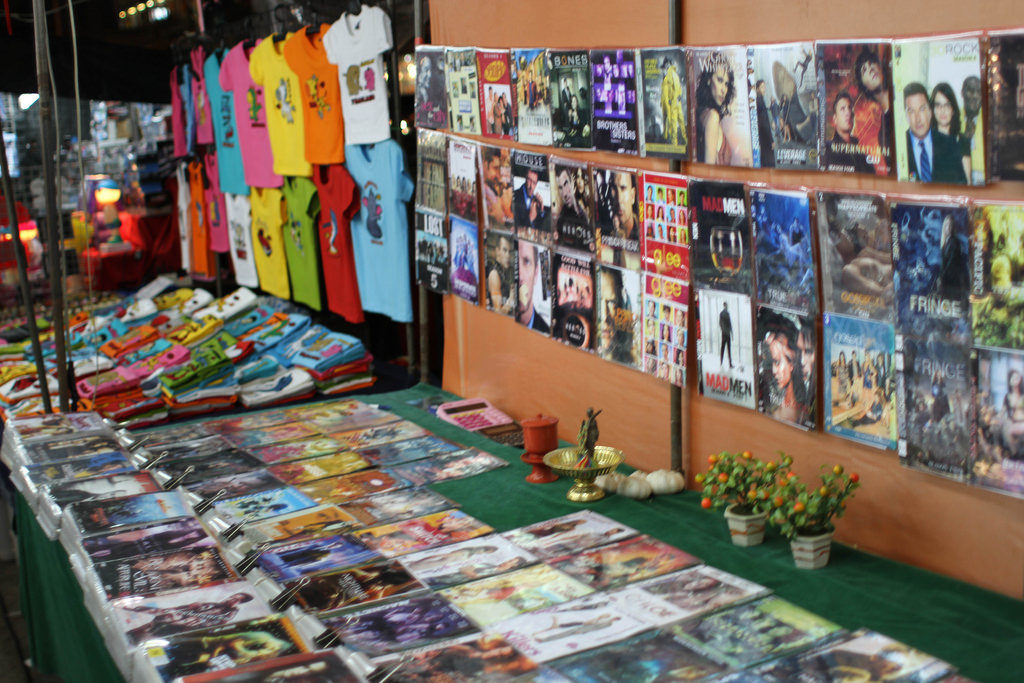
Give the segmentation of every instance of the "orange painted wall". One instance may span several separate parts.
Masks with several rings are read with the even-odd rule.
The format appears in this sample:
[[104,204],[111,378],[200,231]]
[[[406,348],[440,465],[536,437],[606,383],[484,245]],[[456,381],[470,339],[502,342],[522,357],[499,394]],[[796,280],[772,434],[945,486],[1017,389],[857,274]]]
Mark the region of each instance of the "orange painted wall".
[[[900,467],[895,452],[876,450],[819,432],[802,432],[750,411],[700,397],[694,388],[684,389],[682,409],[684,461],[690,473],[700,470],[709,451],[750,449],[766,457],[780,448],[794,456],[799,474],[812,476],[822,464],[840,462],[861,474],[863,485],[838,528],[837,539],[862,549],[943,573],[1016,597],[1024,597],[1024,502]],[[561,438],[573,439],[587,406],[602,407],[601,442],[625,450],[629,464],[648,470],[670,465],[669,385],[564,346],[520,326],[513,321],[449,296],[445,303],[444,388],[464,396],[485,396],[518,419],[542,412],[561,417]],[[680,0],[683,44],[697,45],[910,35],[1024,25],[1024,13],[1018,0],[953,1],[949,0],[861,0],[853,2],[815,0]],[[430,0],[431,43],[488,47],[537,46],[555,47],[646,46],[670,43],[668,1],[552,0]],[[686,163],[684,172],[700,177],[766,182],[777,185],[897,192],[909,188],[892,180],[833,174],[718,168]],[[972,197],[1024,200],[1024,183],[1000,183],[969,192]],[[598,163],[623,163],[640,168],[666,169],[666,162],[601,154],[575,154]],[[689,376],[696,372],[691,352]]]

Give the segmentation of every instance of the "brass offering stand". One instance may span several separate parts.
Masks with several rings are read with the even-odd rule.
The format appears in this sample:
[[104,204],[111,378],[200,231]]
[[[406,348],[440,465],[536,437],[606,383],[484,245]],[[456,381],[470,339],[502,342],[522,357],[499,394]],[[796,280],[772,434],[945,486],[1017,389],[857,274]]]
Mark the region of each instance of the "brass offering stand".
[[601,411],[595,412],[591,407],[587,412],[587,419],[582,422],[577,445],[554,450],[546,454],[543,459],[544,463],[558,475],[572,478],[576,482],[566,495],[567,499],[572,502],[583,503],[597,501],[604,497],[605,493],[593,483],[596,477],[611,473],[624,461],[624,455],[619,449],[595,445],[598,435],[596,417]]

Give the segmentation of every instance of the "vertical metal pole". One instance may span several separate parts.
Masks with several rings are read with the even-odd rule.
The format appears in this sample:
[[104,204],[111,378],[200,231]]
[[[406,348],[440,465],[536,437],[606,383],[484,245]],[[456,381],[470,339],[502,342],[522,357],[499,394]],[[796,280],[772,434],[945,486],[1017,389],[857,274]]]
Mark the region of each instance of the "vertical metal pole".
[[[45,378],[45,367],[28,280],[26,259],[17,218],[17,211],[3,137],[0,132],[0,168],[3,184],[3,193],[6,199],[8,219],[19,277],[19,288],[27,325],[30,335],[37,374],[40,381],[41,395],[44,412],[51,413],[51,403],[48,384]],[[0,121],[0,131],[2,131],[2,121]]]
[[56,352],[56,369],[58,382],[60,411],[65,412],[69,411],[69,387],[66,373],[67,361],[65,345],[64,300],[61,261],[64,257],[62,235],[58,234],[58,213],[53,152],[56,148],[54,136],[52,102],[54,96],[48,74],[49,57],[46,50],[47,42],[46,12],[43,0],[32,0],[36,66],[39,95],[40,141],[46,212],[45,220],[48,264],[51,287],[54,332]]
[[[680,472],[684,471],[682,452],[682,434],[683,392],[681,388],[670,384],[670,437],[671,469]],[[670,44],[677,45],[681,43],[681,0],[668,0],[669,16],[669,26]],[[682,164],[674,161],[671,165],[673,171],[680,172]],[[689,400],[686,401],[687,422],[688,424]]]
[[[419,361],[420,383],[429,383],[430,362],[429,355],[430,348],[429,339],[429,305],[427,289],[421,284],[417,285],[418,295],[419,329],[419,338],[420,346]],[[424,44],[423,17],[423,0],[413,0],[414,18],[414,44],[418,46]]]

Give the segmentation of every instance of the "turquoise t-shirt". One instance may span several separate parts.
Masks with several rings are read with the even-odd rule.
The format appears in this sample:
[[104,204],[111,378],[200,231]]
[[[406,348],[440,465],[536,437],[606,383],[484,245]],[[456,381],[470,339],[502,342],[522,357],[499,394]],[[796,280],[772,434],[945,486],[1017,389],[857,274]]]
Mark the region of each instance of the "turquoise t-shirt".
[[221,61],[226,53],[226,50],[217,50],[208,57],[204,63],[204,71],[206,87],[209,98],[219,165],[218,174],[221,192],[243,195],[248,195],[250,191],[245,179],[239,139],[235,122],[234,105],[231,92],[226,92],[221,88],[219,76],[221,67]]
[[399,322],[412,322],[412,305],[409,258],[409,231],[406,204],[412,197],[414,185],[406,171],[404,156],[400,145],[392,139],[379,143],[364,145],[347,145],[345,150],[346,166],[358,186],[360,195],[360,211],[350,223],[359,289],[364,310],[384,314]]
[[320,284],[322,279],[321,267],[318,252],[318,235],[316,229],[316,218],[319,213],[319,200],[314,183],[309,178],[286,176],[282,188],[287,208],[287,222],[283,227],[285,252],[292,290],[292,299],[317,311],[322,310]]

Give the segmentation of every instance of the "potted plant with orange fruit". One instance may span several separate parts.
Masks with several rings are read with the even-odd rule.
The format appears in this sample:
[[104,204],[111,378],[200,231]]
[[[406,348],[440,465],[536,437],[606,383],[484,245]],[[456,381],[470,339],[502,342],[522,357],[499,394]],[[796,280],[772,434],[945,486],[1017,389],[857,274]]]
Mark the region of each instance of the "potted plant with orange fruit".
[[726,504],[725,517],[728,522],[733,543],[742,546],[758,545],[763,542],[766,519],[770,504],[770,493],[777,477],[787,474],[792,459],[783,454],[781,460],[764,462],[753,457],[751,452],[734,453],[724,452],[709,455],[707,472],[696,475],[695,481],[702,486],[704,496],[700,504],[706,509]]
[[771,494],[771,508],[768,519],[790,542],[795,563],[798,568],[816,569],[823,567],[828,563],[834,527],[832,520],[843,516],[848,500],[859,486],[859,477],[856,473],[846,474],[841,464],[830,468],[826,464],[821,468],[826,471],[821,477],[820,485],[816,487],[809,486],[794,475],[779,477]]

